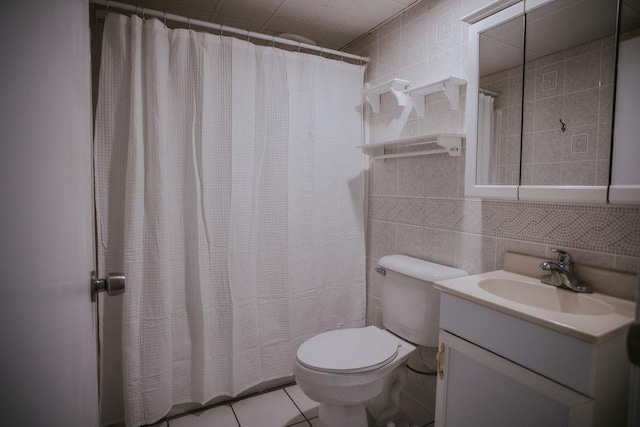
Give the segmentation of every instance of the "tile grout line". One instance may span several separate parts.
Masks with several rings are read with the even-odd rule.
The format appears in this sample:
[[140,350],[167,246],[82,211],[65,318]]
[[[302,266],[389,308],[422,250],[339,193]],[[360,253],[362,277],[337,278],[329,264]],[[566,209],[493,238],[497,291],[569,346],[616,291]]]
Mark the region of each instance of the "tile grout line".
[[309,420],[303,412],[298,406],[294,399],[292,398],[286,390],[286,388],[282,388],[282,389],[286,395],[287,395],[294,405],[298,410],[303,417],[306,422],[310,425],[310,421]]
[[229,406],[230,407],[235,418],[237,423],[238,427],[242,427],[236,414],[234,409],[233,408],[233,407],[230,403]]
[[[169,421],[191,415],[198,414],[218,407],[227,406],[231,407],[235,417],[232,405],[241,401],[279,390],[284,390],[284,388],[295,384],[295,382],[291,382],[278,387],[271,388],[253,393],[244,396],[232,398],[216,403],[208,405],[181,413],[170,416],[166,416],[157,422],[167,421],[167,427],[169,427]],[[239,420],[238,425],[240,426]]]

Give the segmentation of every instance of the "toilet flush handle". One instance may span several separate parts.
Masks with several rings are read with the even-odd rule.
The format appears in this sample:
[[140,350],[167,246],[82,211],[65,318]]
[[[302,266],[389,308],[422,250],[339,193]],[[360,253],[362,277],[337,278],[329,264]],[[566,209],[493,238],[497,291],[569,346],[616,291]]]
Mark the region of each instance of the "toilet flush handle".
[[375,271],[383,276],[387,275],[386,274],[386,270],[383,268],[381,267],[379,267],[375,269]]

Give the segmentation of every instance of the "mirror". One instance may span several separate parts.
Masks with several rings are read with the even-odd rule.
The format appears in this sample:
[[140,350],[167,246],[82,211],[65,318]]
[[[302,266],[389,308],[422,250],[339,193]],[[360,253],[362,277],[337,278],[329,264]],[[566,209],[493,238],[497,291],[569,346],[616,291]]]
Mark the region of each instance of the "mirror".
[[611,154],[615,68],[617,0],[537,0],[517,3],[496,13],[488,7],[473,14],[477,20],[469,27],[470,71],[468,82],[467,137],[467,170],[466,193],[471,196],[517,198],[532,200],[558,200],[588,202],[606,202]]
[[615,40],[618,2],[610,0],[556,0],[526,13],[526,51],[524,83],[525,87],[523,117],[522,185],[608,186],[613,114]]
[[618,50],[616,84],[616,95],[614,137],[614,148],[612,156],[612,170],[609,194],[609,201],[613,203],[640,204],[640,169],[637,164],[640,157],[640,120],[638,120],[638,111],[640,111],[640,82],[638,78],[640,74],[640,0],[622,0],[620,10],[620,21],[618,39]]
[[465,185],[465,194],[471,196],[515,199],[517,194],[520,177],[520,163],[522,94],[523,86],[522,80],[524,53],[524,2],[520,2],[496,12],[492,4],[462,19],[471,24],[469,30],[469,67],[467,83]]
[[522,122],[522,109],[524,33],[524,16],[517,16],[479,34],[479,75],[477,132],[478,138],[476,183],[486,185],[518,185],[520,181],[520,157]]

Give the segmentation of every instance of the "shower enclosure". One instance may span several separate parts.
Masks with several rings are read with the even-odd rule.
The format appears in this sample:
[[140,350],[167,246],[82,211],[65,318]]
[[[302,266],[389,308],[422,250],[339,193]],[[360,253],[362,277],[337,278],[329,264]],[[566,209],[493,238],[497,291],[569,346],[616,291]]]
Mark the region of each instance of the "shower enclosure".
[[101,298],[100,321],[101,355],[101,415],[103,424],[125,418],[129,426],[152,423],[164,416],[174,405],[195,402],[203,404],[222,396],[232,397],[263,382],[291,376],[296,349],[306,338],[330,329],[365,325],[364,191],[361,153],[355,147],[362,143],[361,93],[364,67],[314,55],[253,44],[243,40],[185,29],[170,29],[160,20],[108,13],[104,28],[95,133],[98,264],[99,272],[122,271],[127,277],[127,291],[122,297]]

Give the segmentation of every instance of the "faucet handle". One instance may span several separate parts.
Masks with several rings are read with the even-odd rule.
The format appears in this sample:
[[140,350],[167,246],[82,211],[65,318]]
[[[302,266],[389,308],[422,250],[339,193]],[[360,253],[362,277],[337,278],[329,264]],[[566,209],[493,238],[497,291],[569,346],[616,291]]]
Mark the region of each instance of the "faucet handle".
[[564,267],[569,266],[573,264],[573,260],[571,255],[568,252],[561,249],[555,248],[551,248],[552,252],[559,254],[558,255],[557,259],[559,264]]

